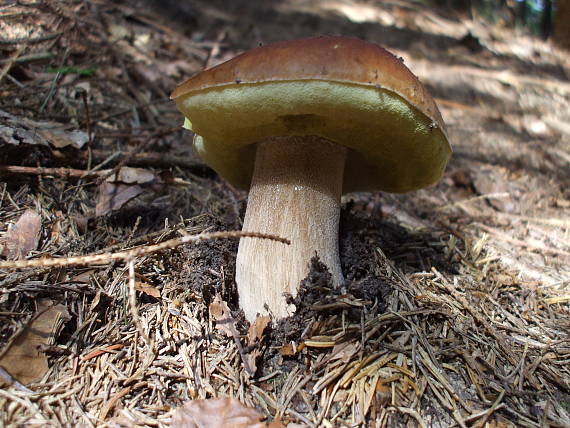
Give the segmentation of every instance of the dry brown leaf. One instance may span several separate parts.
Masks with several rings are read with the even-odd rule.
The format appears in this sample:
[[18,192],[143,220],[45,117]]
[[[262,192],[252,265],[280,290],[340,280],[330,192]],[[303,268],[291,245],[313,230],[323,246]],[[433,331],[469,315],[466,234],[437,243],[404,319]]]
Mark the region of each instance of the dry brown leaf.
[[234,398],[213,398],[211,399],[190,401],[177,409],[172,417],[171,428],[277,428],[284,428],[284,425],[278,421],[274,421],[269,424],[262,422],[263,416],[255,410],[244,405],[238,400]]
[[160,290],[159,290],[155,287],[144,282],[136,281],[135,282],[135,290],[136,290],[148,295],[157,299],[161,299],[161,295]]
[[291,356],[295,355],[300,352],[304,349],[306,345],[302,342],[298,344],[293,342],[285,344],[281,347],[279,351],[282,356]]
[[510,196],[489,198],[488,203],[495,208],[500,211],[509,213],[516,212],[518,207],[517,203],[511,196],[515,190],[506,176],[506,171],[499,169],[495,169],[493,170],[487,170],[477,171],[473,180],[473,185],[479,194],[484,195],[496,195],[505,194]]
[[493,419],[489,421],[486,425],[487,428],[515,428],[515,424],[514,424],[503,417],[499,415],[495,415]]
[[50,236],[51,239],[54,244],[62,244],[62,240],[64,237],[62,233],[62,223],[65,217],[62,211],[56,209],[55,213],[55,218],[51,225]]
[[0,366],[6,370],[14,378],[24,384],[40,380],[44,375],[48,369],[47,356],[40,351],[40,347],[46,345],[50,344],[63,319],[68,319],[69,315],[66,307],[62,305],[53,305],[51,300],[47,299],[38,302],[36,314],[33,320],[20,331],[12,340],[4,352],[0,357]]
[[375,390],[377,403],[384,406],[390,403],[391,397],[391,388],[387,385],[378,380]]
[[257,371],[257,360],[260,355],[261,355],[261,350],[258,348],[254,348],[256,349],[252,349],[249,353],[243,355],[244,362],[249,368],[249,369],[248,373],[250,377],[253,377]]
[[114,210],[118,210],[128,202],[141,194],[145,191],[141,186],[157,184],[163,182],[160,176],[151,171],[142,168],[122,167],[115,173],[106,178],[105,182],[100,185],[98,189],[98,196],[95,211],[96,217],[105,215]]
[[69,146],[71,146],[77,149],[81,149],[89,140],[88,134],[83,131],[76,130],[70,131],[54,128],[46,128],[38,131],[40,135],[46,139],[50,144],[56,148],[63,148]]
[[264,332],[270,321],[270,316],[258,316],[255,320],[253,324],[251,324],[248,330],[247,340],[250,347],[261,341]]
[[119,40],[125,39],[129,38],[132,34],[132,29],[123,25],[112,24],[108,26],[109,37],[109,41],[113,43]]
[[291,356],[295,355],[298,351],[297,347],[292,344],[293,343],[289,343],[282,346],[281,347],[279,351],[282,356]]
[[333,347],[332,355],[330,359],[333,360],[340,360],[345,363],[348,363],[351,359],[360,349],[360,343],[352,341],[354,342],[344,342],[337,344]]
[[261,349],[258,345],[261,341],[263,333],[270,321],[270,317],[266,316],[258,316],[254,322],[250,326],[248,332],[247,339],[247,343],[251,350],[243,357],[246,361],[251,370],[251,373],[254,374],[257,370],[257,360],[261,353]]
[[138,185],[120,184],[122,183],[114,184],[116,183],[103,182],[98,189],[98,195],[95,210],[95,214],[97,217],[105,215],[114,210],[118,210],[125,204],[139,195],[144,192],[143,191],[142,187]]
[[[160,300],[161,296],[161,291],[149,283],[151,281],[147,277],[135,271],[135,279],[134,286],[135,290]],[[129,278],[128,275],[129,274],[125,273],[124,277],[128,282]]]
[[4,111],[0,111],[0,118],[6,125],[0,125],[0,141],[8,144],[15,145],[25,144],[32,145],[52,146],[59,148],[71,146],[80,150],[89,140],[87,133],[78,130],[68,131],[65,125],[57,122],[45,121],[34,121],[27,118],[14,116]]
[[125,167],[121,167],[119,171],[107,178],[106,181],[110,183],[114,183],[118,182],[126,184],[148,184],[157,183],[163,181],[155,173],[149,170],[141,168]]
[[91,302],[90,307],[90,311],[97,312],[102,310],[106,307],[112,303],[113,299],[111,296],[99,290]]
[[95,276],[96,270],[94,269],[90,269],[74,275],[69,279],[74,282],[83,283],[87,284],[91,282],[91,279],[94,274]]
[[3,247],[1,254],[11,260],[21,259],[26,257],[30,251],[36,250],[38,244],[41,227],[41,216],[33,210],[30,209],[25,211],[14,225],[10,226],[2,239]]
[[217,294],[213,302],[209,305],[209,309],[211,317],[216,321],[216,328],[227,336],[234,336],[233,329],[234,324],[235,320],[231,317],[231,312],[226,302],[224,302]]

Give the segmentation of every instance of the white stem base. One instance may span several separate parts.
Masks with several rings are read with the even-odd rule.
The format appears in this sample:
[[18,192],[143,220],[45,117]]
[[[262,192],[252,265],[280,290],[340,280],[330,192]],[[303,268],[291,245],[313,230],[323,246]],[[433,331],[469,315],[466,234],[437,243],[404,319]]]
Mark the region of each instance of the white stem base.
[[277,320],[291,315],[295,310],[294,305],[287,305],[284,292],[296,297],[300,281],[308,275],[310,260],[316,253],[332,274],[333,284],[338,287],[343,281],[338,246],[338,233],[343,175],[347,149],[315,135],[299,137],[277,137],[258,143],[254,174],[249,195],[243,230],[277,234],[291,240],[291,245],[257,239],[241,238],[237,257],[236,278],[241,308],[250,322],[254,321],[258,314],[271,314]]

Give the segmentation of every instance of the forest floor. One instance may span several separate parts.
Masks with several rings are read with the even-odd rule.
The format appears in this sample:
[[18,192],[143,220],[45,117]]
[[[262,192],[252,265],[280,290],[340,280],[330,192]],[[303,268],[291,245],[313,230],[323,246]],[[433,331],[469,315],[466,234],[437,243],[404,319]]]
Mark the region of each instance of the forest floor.
[[[255,426],[297,426],[570,427],[570,54],[520,31],[405,0],[380,1],[322,0],[222,1],[94,0],[23,2],[0,5],[0,231],[2,235],[0,285],[0,426],[169,426],[177,407],[189,402],[205,404],[183,414],[198,426],[214,426],[225,410],[244,415],[247,407],[211,399],[233,396],[268,420]],[[283,322],[249,327],[239,311],[233,278],[237,242],[234,238],[179,244],[184,235],[240,229],[247,195],[230,187],[192,153],[190,136],[168,94],[192,74],[262,43],[325,34],[353,35],[384,46],[402,59],[429,89],[442,111],[454,152],[443,179],[433,187],[407,194],[361,193],[344,195],[340,234],[342,267],[348,283],[342,293],[332,288],[322,267],[315,261],[301,291],[297,314]],[[136,258],[119,259],[112,253],[142,247]],[[165,250],[143,253],[150,245],[172,240]],[[12,259],[36,260],[36,266],[15,268]],[[100,254],[77,265],[70,256]],[[254,427],[255,415],[240,427]]]

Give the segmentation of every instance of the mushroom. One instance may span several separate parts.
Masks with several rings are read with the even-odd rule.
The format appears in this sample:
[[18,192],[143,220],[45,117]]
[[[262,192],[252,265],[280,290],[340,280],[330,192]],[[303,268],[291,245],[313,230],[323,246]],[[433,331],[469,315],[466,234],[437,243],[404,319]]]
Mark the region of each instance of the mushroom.
[[240,305],[250,322],[259,314],[271,313],[277,320],[291,315],[296,308],[287,302],[286,294],[296,296],[300,282],[309,273],[309,261],[316,253],[330,271],[335,287],[343,283],[339,254],[338,235],[341,196],[343,192],[381,190],[391,192],[406,192],[433,184],[440,178],[451,153],[443,119],[432,97],[401,60],[377,45],[351,37],[327,36],[275,43],[253,49],[217,66],[199,73],[176,88],[172,95],[178,108],[186,116],[185,127],[195,132],[194,147],[203,160],[234,186],[250,190],[243,230],[278,234],[291,240],[291,246],[264,240],[244,239],[240,241],[236,263],[236,278]]

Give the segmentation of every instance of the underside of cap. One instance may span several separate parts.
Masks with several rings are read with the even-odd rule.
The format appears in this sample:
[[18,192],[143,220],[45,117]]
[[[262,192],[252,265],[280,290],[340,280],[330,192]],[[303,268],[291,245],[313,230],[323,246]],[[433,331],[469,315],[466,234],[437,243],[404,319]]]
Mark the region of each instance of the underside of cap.
[[428,186],[439,179],[451,154],[451,150],[444,131],[440,125],[399,95],[382,87],[323,80],[291,80],[209,87],[180,96],[174,101],[187,118],[187,126],[196,133],[195,147],[202,158],[222,176],[237,187],[248,189],[251,179],[255,155],[255,143],[274,136],[301,135],[316,135],[350,148],[347,159],[343,191],[383,190],[390,192],[404,192]]

